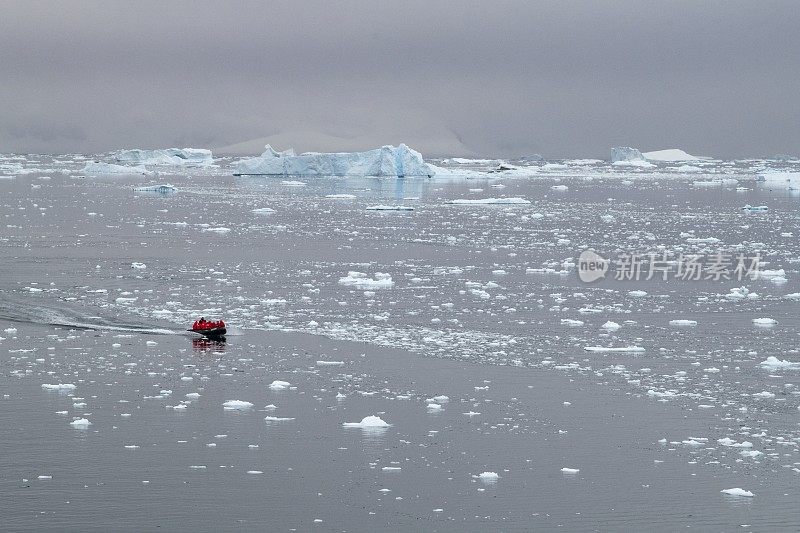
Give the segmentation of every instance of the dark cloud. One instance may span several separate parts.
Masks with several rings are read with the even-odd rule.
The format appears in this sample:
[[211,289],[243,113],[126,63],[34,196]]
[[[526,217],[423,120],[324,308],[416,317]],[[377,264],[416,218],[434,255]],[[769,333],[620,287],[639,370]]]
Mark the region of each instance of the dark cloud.
[[262,140],[294,144],[298,150],[353,149],[403,141],[428,153],[470,153],[505,156],[542,153],[548,156],[606,156],[610,146],[629,143],[645,150],[679,146],[693,153],[723,157],[800,153],[800,31],[800,11],[793,0],[749,2],[727,1],[644,2],[617,0],[586,2],[209,2],[26,1],[0,2],[0,151],[97,151],[121,147],[206,146],[255,150]]

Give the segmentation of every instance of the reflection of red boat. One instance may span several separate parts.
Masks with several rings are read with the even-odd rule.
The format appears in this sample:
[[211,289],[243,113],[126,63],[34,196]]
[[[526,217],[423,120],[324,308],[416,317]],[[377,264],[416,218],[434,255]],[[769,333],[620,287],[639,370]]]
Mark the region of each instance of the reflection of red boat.
[[217,354],[221,354],[225,352],[225,342],[224,338],[211,339],[202,337],[192,339],[192,345],[193,351],[201,354],[205,354],[211,352]]
[[210,339],[219,339],[223,338],[227,331],[224,321],[206,321],[203,317],[200,320],[196,321],[188,331],[200,334]]

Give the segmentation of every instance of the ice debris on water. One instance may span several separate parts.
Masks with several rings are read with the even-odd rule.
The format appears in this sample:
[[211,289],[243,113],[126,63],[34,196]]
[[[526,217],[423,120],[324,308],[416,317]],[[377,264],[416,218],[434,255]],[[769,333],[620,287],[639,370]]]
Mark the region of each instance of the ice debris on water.
[[741,488],[732,488],[728,489],[724,489],[719,492],[730,496],[741,497],[754,497],[754,493]]
[[772,318],[756,318],[752,320],[752,321],[755,326],[764,327],[771,327],[779,323],[778,321]]
[[676,319],[670,321],[669,324],[673,326],[684,327],[695,326],[697,325],[697,321],[693,320],[683,319]]
[[527,199],[516,197],[511,197],[507,198],[495,198],[473,199],[456,199],[449,202],[450,204],[457,205],[521,205],[530,204],[531,202]]
[[111,174],[123,175],[140,174],[149,174],[148,170],[143,166],[126,166],[95,161],[86,164],[81,171],[86,174],[108,175]]
[[178,191],[176,187],[168,183],[164,184],[146,186],[136,187],[133,191],[140,192],[153,192],[163,194],[167,194]]
[[223,403],[223,410],[237,410],[239,411],[253,409],[254,404],[250,402],[239,400],[228,400]]
[[374,415],[364,417],[360,422],[347,422],[343,424],[344,427],[361,428],[385,428],[391,426],[389,424],[379,417]]
[[75,384],[67,383],[65,384],[42,384],[41,387],[46,390],[66,391],[70,391],[76,388]]
[[788,369],[800,369],[800,362],[794,362],[786,360],[781,360],[774,356],[768,356],[767,359],[759,363],[761,367],[769,370]]
[[374,211],[413,211],[414,207],[406,205],[386,205],[382,204],[380,205],[374,205],[366,207],[367,210]]
[[374,273],[374,279],[368,278],[366,273],[354,271],[350,271],[347,276],[340,278],[338,283],[342,285],[365,289],[386,288],[392,287],[394,283],[390,274],[378,272]]
[[288,382],[279,380],[274,380],[269,386],[270,389],[274,391],[280,391],[289,389],[292,385]]

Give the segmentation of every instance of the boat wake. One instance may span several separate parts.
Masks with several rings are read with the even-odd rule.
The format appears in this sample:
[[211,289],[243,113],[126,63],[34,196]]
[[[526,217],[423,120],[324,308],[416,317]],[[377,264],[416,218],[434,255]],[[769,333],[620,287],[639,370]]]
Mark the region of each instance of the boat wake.
[[54,306],[51,301],[48,305],[37,304],[18,299],[9,298],[8,294],[0,290],[0,321],[6,321],[15,323],[51,326],[82,330],[93,330],[126,332],[153,335],[184,335],[185,331],[166,328],[151,327],[152,325],[121,322],[112,318],[87,314],[78,309],[73,308],[66,305]]

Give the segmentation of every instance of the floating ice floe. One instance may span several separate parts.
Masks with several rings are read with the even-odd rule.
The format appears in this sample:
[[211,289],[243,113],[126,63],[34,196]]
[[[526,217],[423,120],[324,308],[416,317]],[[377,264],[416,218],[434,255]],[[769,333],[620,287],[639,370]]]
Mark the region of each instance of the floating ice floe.
[[787,279],[786,274],[784,269],[762,269],[754,271],[752,277],[755,281],[755,279],[766,279],[774,283],[779,284],[786,283]]
[[477,475],[473,475],[472,477],[481,481],[491,483],[497,482],[501,478],[498,473],[489,471],[485,471]]
[[288,382],[279,380],[274,380],[269,386],[270,389],[274,391],[280,391],[289,389],[292,385]]
[[268,145],[264,153],[259,157],[241,160],[234,165],[233,175],[271,175],[294,176],[360,176],[395,177],[434,176],[435,170],[425,163],[420,153],[409,148],[403,143],[396,147],[387,145],[377,149],[361,152],[325,153],[310,152],[296,155],[293,150],[278,152]]
[[719,492],[730,496],[739,497],[754,497],[754,493],[741,488],[732,488],[728,489],[724,489]]
[[294,418],[288,417],[283,417],[267,416],[264,419],[265,421],[270,422],[291,421],[295,419]]
[[778,324],[778,321],[772,318],[756,318],[752,320],[752,321],[755,326],[762,327],[772,327]]
[[250,402],[239,400],[228,400],[223,403],[223,410],[236,410],[240,411],[252,409],[254,404]]
[[70,422],[70,426],[80,429],[84,429],[88,428],[92,424],[88,419],[84,418],[80,418]]
[[324,198],[331,199],[353,199],[358,198],[354,195],[352,194],[329,194],[324,196],[326,197]]
[[577,473],[581,470],[576,468],[563,467],[562,469],[561,467],[561,472],[567,474],[575,474]]
[[134,149],[120,150],[111,154],[117,162],[128,163],[139,165],[160,165],[177,166],[204,167],[213,164],[212,152],[208,149],[186,148],[169,148],[150,150]]
[[321,360],[317,360],[316,363],[317,366],[342,366],[345,364],[344,361],[333,361]]
[[752,448],[753,444],[748,441],[744,441],[740,443],[733,440],[727,437],[716,440],[719,444],[726,447],[741,448]]
[[135,262],[131,263],[131,268],[135,269],[139,269],[142,270],[147,268],[146,265],[146,264],[139,262]]
[[176,187],[168,183],[167,184],[163,184],[147,186],[137,187],[133,191],[140,192],[150,192],[162,194],[167,194],[172,193],[177,191]]
[[779,185],[786,188],[795,189],[800,185],[800,172],[792,172],[768,169],[760,173],[755,179],[756,181],[769,183],[771,185],[775,186]]
[[87,174],[147,174],[149,173],[144,166],[137,166],[133,167],[99,162],[88,162],[80,172]]
[[616,352],[644,352],[645,348],[637,346],[615,347],[586,346],[588,347],[584,347],[584,351],[595,352],[607,352],[611,353]]
[[615,331],[623,327],[619,324],[615,322],[611,321],[608,321],[602,325],[601,328],[608,331]]
[[697,325],[697,321],[693,320],[683,319],[676,319],[670,321],[669,324],[673,326],[684,327],[696,326]]
[[531,202],[523,198],[515,197],[511,197],[507,198],[495,198],[473,199],[456,199],[447,203],[457,205],[509,205],[530,204]]
[[274,209],[270,208],[256,208],[251,210],[252,213],[259,214],[268,214],[273,213],[276,211]]
[[766,360],[759,363],[759,366],[768,370],[791,369],[800,369],[800,362],[794,362],[786,360],[781,360],[774,356],[769,356]]
[[742,208],[742,210],[750,212],[764,212],[768,211],[768,206],[752,206],[748,204]]
[[41,387],[46,390],[66,391],[70,391],[76,389],[76,385],[69,383],[64,384],[42,384]]
[[205,228],[201,231],[211,233],[224,234],[228,233],[232,230],[231,229],[226,227],[212,227],[208,228]]
[[413,211],[415,207],[403,205],[374,205],[366,207],[367,210],[376,211]]
[[347,286],[351,286],[362,289],[390,288],[395,285],[390,274],[384,273],[376,272],[373,279],[368,278],[366,273],[350,271],[347,276],[339,279],[338,283]]
[[627,293],[627,294],[632,297],[642,297],[647,296],[648,293],[646,291],[638,290],[632,290]]
[[705,188],[724,187],[732,187],[738,185],[738,180],[731,178],[717,178],[710,180],[701,180],[693,181],[692,184],[693,187]]
[[364,417],[360,422],[348,422],[343,424],[344,427],[357,428],[386,428],[390,426],[390,425],[379,417],[374,415]]

